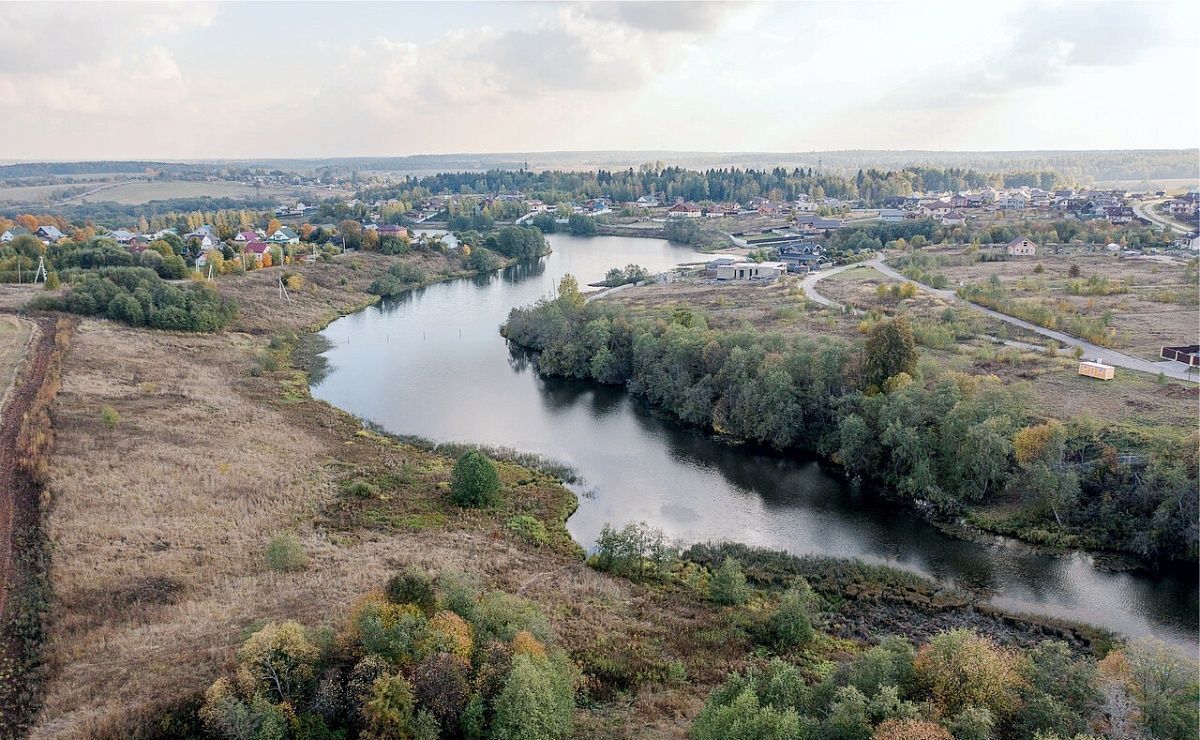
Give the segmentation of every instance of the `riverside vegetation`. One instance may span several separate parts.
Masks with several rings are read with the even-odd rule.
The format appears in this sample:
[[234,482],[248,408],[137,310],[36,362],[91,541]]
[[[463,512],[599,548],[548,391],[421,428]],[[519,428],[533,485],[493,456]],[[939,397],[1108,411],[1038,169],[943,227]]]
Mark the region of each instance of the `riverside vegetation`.
[[797,449],[815,452],[840,463],[847,473],[947,519],[969,516],[975,510],[1004,501],[1016,509],[1001,525],[1012,533],[1041,543],[1123,551],[1151,560],[1195,562],[1197,555],[1197,435],[1169,428],[1152,429],[1081,418],[1059,419],[1033,406],[1020,384],[1005,384],[993,376],[966,374],[921,362],[908,322],[903,316],[874,322],[864,343],[827,338],[785,338],[767,333],[710,330],[702,314],[685,306],[665,307],[655,316],[634,317],[624,306],[601,300],[586,304],[569,275],[555,297],[512,312],[502,332],[514,343],[538,351],[538,372],[623,386],[686,423],[782,451]]

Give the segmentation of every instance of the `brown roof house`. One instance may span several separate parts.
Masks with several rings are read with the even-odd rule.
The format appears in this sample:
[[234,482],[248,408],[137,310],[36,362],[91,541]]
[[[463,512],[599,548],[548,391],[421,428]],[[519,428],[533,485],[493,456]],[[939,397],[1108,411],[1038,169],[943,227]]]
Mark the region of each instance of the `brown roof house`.
[[1006,253],[1011,256],[1036,256],[1037,244],[1028,239],[1023,237],[1014,239],[1006,245]]

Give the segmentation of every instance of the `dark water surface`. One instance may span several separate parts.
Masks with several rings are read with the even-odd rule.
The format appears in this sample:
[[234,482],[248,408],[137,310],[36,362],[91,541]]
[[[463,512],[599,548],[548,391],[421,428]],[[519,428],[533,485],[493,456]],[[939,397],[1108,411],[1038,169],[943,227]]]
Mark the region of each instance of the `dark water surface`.
[[654,271],[706,258],[685,248],[646,238],[549,236],[555,253],[537,262],[514,266],[500,274],[439,284],[409,293],[335,322],[323,333],[332,343],[329,373],[313,387],[314,395],[396,433],[417,435],[440,441],[464,441],[507,446],[544,455],[572,466],[584,478],[579,509],[567,525],[578,542],[590,547],[604,523],[648,522],[684,542],[723,538],[794,552],[856,557],[991,592],[994,603],[1005,608],[1090,622],[1136,636],[1151,635],[1196,648],[1198,589],[1195,572],[1159,576],[1098,570],[1089,555],[1049,555],[1001,538],[974,543],[949,537],[905,510],[849,487],[837,472],[814,461],[786,460],[727,445],[662,419],[621,390],[580,382],[539,378],[521,352],[511,352],[497,331],[512,307],[526,305],[551,292],[563,273],[573,273],[582,285],[602,278],[607,269],[636,262]]

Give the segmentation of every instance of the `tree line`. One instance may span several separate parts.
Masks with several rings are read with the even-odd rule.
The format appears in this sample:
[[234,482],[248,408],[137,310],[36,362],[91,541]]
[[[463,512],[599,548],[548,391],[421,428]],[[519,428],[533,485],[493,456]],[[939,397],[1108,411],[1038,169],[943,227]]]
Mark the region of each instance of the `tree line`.
[[[538,372],[623,386],[686,423],[776,449],[811,451],[841,463],[849,475],[874,483],[889,495],[917,503],[944,517],[956,517],[1000,501],[1017,503],[1025,530],[1040,540],[1132,552],[1153,560],[1195,561],[1198,554],[1197,437],[1181,438],[1168,430],[1149,437],[1126,433],[1117,423],[1103,424],[1082,417],[1063,421],[1040,414],[1020,384],[1006,385],[994,377],[964,374],[921,362],[906,318],[877,321],[861,345],[828,338],[785,338],[772,334],[708,329],[704,315],[680,305],[655,316],[635,317],[623,306],[604,301],[585,304],[574,279],[567,276],[556,297],[512,311],[503,330],[510,342],[538,351]],[[1138,463],[1121,463],[1118,452],[1138,451]]]

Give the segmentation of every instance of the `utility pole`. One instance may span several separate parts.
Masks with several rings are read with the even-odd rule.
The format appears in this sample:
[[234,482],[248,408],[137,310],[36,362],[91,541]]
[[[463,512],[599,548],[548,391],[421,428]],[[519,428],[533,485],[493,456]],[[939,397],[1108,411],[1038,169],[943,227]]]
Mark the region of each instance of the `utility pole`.
[[45,282],[47,278],[47,273],[44,262],[44,256],[39,255],[39,261],[33,282],[35,284],[40,281]]
[[290,296],[283,281],[282,270],[277,278],[278,282],[279,290],[279,298],[286,298],[289,304],[291,303]]

